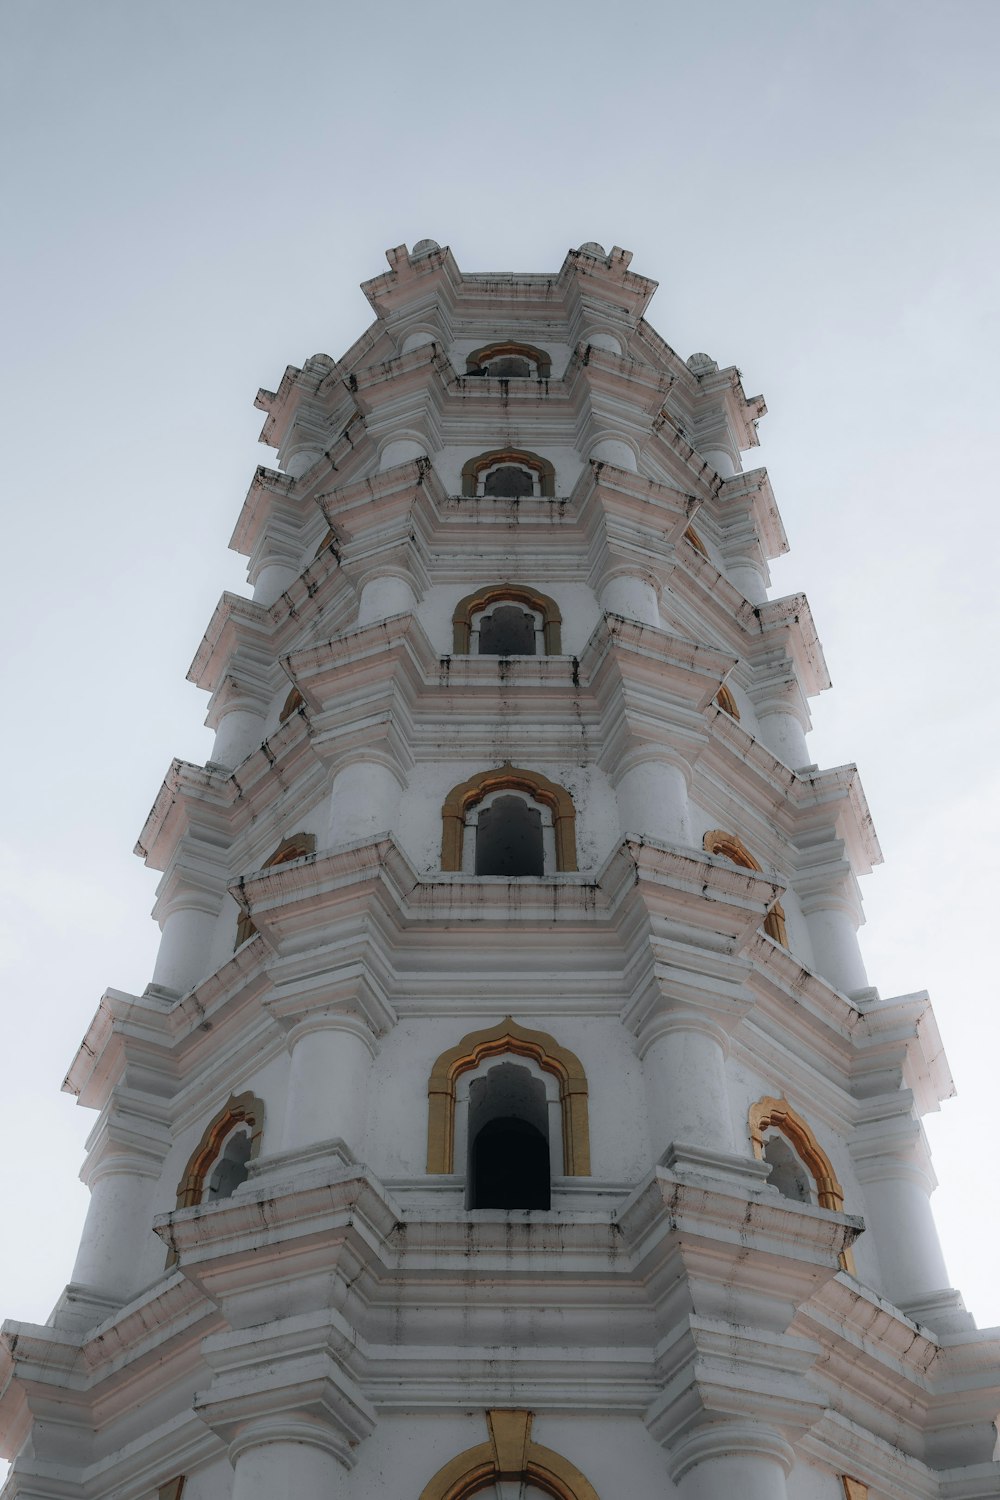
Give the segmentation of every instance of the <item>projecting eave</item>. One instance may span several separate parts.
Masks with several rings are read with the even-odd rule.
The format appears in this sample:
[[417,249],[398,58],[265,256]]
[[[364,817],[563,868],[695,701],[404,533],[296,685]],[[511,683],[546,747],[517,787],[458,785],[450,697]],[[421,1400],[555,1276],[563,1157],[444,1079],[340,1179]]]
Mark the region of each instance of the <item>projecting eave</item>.
[[257,408],[266,412],[267,416],[258,441],[275,448],[282,448],[303,406],[312,414],[319,412],[330,415],[340,407],[350,404],[350,377],[361,363],[391,352],[383,330],[374,324],[361,335],[339,361],[321,352],[309,358],[302,368],[287,366],[277,391],[259,390],[254,403]]
[[901,1068],[904,1086],[912,1090],[919,1115],[937,1111],[942,1101],[955,1095],[956,1089],[929,996],[925,990],[886,1000],[874,998],[862,1005],[862,1023],[855,1034],[863,1057],[867,1056],[867,1071],[881,1072],[891,1065]]
[[765,557],[769,560],[788,553],[789,548],[787,538],[766,469],[759,468],[734,475],[724,480],[716,492],[715,505],[722,527],[726,525],[729,514],[746,508]]
[[216,668],[220,662],[227,663],[239,648],[249,641],[259,643],[260,650],[265,650],[270,632],[270,611],[244,596],[227,592],[222,595],[187,673],[187,680],[204,689],[213,691],[221,674]]
[[782,636],[790,659],[794,662],[800,682],[807,697],[831,688],[831,681],[807,597],[803,592],[765,602],[754,608],[762,634]]

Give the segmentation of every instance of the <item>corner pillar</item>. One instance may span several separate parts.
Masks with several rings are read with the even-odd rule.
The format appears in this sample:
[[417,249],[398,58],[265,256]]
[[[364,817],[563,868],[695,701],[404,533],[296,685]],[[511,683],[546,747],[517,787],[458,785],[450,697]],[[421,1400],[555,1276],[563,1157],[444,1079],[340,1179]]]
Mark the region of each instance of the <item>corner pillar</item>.
[[293,1424],[289,1424],[293,1432],[288,1436],[246,1433],[231,1445],[229,1457],[234,1469],[232,1500],[334,1500],[344,1492],[346,1472],[335,1452],[316,1441],[308,1428],[302,1436],[296,1435]]
[[660,628],[661,622],[656,588],[645,578],[637,575],[619,574],[606,581],[600,593],[600,607],[605,612]]
[[687,779],[684,769],[675,763],[658,759],[646,759],[628,764],[618,777],[615,786],[622,836],[642,834],[667,843],[691,847],[692,841],[689,814]]
[[678,1443],[671,1451],[670,1473],[682,1500],[731,1500],[735,1495],[741,1500],[786,1500],[786,1477],[795,1463],[793,1450],[781,1434],[757,1422],[730,1422],[722,1421],[700,1429]]
[[350,1013],[328,1012],[307,1017],[294,1026],[288,1037],[290,1056],[288,1092],[281,1147],[284,1152],[298,1151],[321,1142],[341,1140],[356,1158],[360,1155],[366,1124],[369,1079],[377,1042],[366,1020]]
[[377,760],[354,761],[337,772],[332,785],[328,843],[333,846],[374,838],[378,834],[396,832],[403,788],[396,774],[386,765]]

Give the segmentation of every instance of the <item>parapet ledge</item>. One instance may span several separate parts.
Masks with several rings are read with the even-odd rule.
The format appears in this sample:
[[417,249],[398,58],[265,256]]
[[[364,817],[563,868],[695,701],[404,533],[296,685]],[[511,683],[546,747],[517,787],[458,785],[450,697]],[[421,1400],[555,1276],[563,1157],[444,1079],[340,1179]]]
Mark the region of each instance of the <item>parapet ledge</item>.
[[762,634],[784,633],[788,653],[795,665],[804,691],[808,697],[831,688],[831,680],[808,600],[803,592],[763,602],[754,608]]
[[741,472],[724,479],[717,493],[717,504],[723,509],[741,502],[749,505],[753,524],[767,560],[786,554],[789,550],[789,543],[777,505],[767,470],[763,467]]
[[900,1069],[904,1086],[912,1091],[918,1114],[937,1111],[942,1101],[955,1096],[956,1090],[928,993],[921,991],[891,999],[855,1002],[861,1011],[861,1019],[855,1030],[855,1039],[861,1062],[860,1073],[871,1071],[877,1078],[890,1069]]

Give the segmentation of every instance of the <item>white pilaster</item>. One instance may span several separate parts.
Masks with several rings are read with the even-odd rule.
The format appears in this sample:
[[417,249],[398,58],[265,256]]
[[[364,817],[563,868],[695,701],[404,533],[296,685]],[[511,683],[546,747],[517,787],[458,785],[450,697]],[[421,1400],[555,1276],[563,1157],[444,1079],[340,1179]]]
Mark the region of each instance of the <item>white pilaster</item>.
[[644,759],[626,768],[616,781],[615,792],[618,804],[622,835],[635,834],[646,835],[664,842],[688,846],[692,843],[686,775],[679,765],[662,759]]
[[408,613],[415,609],[417,602],[415,593],[408,581],[397,575],[384,575],[369,580],[362,588],[356,624],[359,628],[397,614]]
[[726,1069],[728,1037],[710,1016],[693,1009],[679,1009],[662,1018],[641,1054],[653,1159],[658,1162],[673,1143],[682,1143],[729,1156],[735,1151]]
[[620,574],[607,581],[600,592],[600,606],[605,612],[659,627],[661,623],[656,589],[647,579],[636,575]]
[[232,1500],[335,1500],[343,1491],[346,1475],[340,1461],[329,1449],[307,1441],[283,1438],[239,1442],[231,1453],[234,1470]]
[[794,1452],[780,1434],[759,1423],[724,1421],[699,1430],[675,1446],[671,1455],[671,1474],[683,1500],[780,1500],[786,1497],[786,1478],[794,1463]]
[[162,925],[160,942],[152,977],[153,984],[180,995],[185,994],[207,976],[210,950],[222,898],[209,891],[189,890],[180,892],[170,904]]
[[365,1020],[350,1014],[332,1012],[308,1016],[289,1033],[290,1066],[282,1149],[290,1151],[324,1141],[341,1140],[360,1158],[364,1137],[370,1072],[376,1041]]
[[395,774],[385,765],[376,761],[358,761],[345,767],[335,776],[331,791],[331,806],[328,843],[332,846],[358,841],[385,832],[393,832],[397,827],[402,788]]

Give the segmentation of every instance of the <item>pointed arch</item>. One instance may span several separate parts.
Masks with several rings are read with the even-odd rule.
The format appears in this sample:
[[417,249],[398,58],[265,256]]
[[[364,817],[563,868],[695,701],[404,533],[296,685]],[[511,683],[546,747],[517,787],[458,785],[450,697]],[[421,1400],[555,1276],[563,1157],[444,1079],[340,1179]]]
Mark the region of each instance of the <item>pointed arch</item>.
[[468,460],[462,468],[462,494],[466,497],[476,497],[479,478],[484,471],[500,465],[509,465],[522,467],[530,471],[538,481],[540,495],[552,498],[555,494],[555,469],[550,461],[531,451],[514,448],[502,448],[480,454]]
[[255,1159],[259,1153],[264,1121],[264,1102],[248,1091],[238,1095],[232,1095],[207,1126],[187,1163],[177,1189],[177,1209],[201,1204],[209,1171],[216,1160],[226,1138],[237,1125],[246,1124],[250,1130],[250,1147],[249,1160]]
[[[748,850],[739,836],[716,829],[704,834],[703,845],[708,853],[726,858],[736,865],[761,873],[765,873],[761,865]],[[763,929],[773,940],[783,947],[788,948],[785,914],[780,903],[776,901],[763,921]]]
[[444,1052],[435,1062],[428,1084],[428,1131],[427,1174],[451,1173],[454,1169],[454,1132],[457,1079],[464,1073],[476,1069],[484,1059],[510,1053],[532,1059],[543,1071],[553,1074],[558,1082],[562,1124],[564,1168],[566,1175],[590,1175],[588,1084],[580,1059],[548,1033],[526,1029],[507,1016],[498,1025],[467,1034],[457,1045]]
[[555,600],[537,590],[521,585],[502,583],[483,587],[459,600],[453,616],[453,652],[456,656],[469,654],[473,616],[500,601],[516,602],[542,615],[546,655],[561,655],[561,613]]
[[436,1473],[422,1491],[419,1500],[464,1500],[505,1480],[527,1480],[557,1500],[599,1500],[597,1493],[582,1473],[563,1456],[531,1440],[532,1413],[524,1410],[491,1410],[486,1412],[489,1440],[459,1454]]
[[568,790],[539,773],[516,767],[508,761],[500,767],[479,773],[452,789],[442,806],[442,872],[461,871],[465,819],[470,809],[492,792],[507,789],[523,792],[551,810],[555,834],[557,871],[574,873],[577,869],[575,826],[575,808]]
[[483,346],[471,352],[466,358],[466,372],[473,375],[487,373],[483,368],[494,360],[506,358],[523,359],[534,365],[538,379],[549,379],[551,370],[551,358],[546,352],[537,347],[521,341],[500,341]]
[[[844,1192],[830,1160],[808,1122],[793,1109],[786,1099],[766,1096],[750,1107],[748,1118],[748,1128],[754,1156],[758,1160],[764,1160],[764,1137],[767,1129],[776,1129],[789,1141],[812,1178],[819,1206],[837,1213],[844,1212]],[[851,1275],[857,1275],[852,1252],[846,1248],[840,1255],[841,1266]]]

